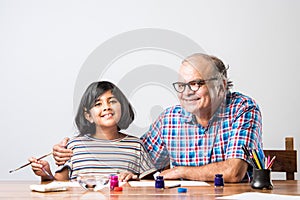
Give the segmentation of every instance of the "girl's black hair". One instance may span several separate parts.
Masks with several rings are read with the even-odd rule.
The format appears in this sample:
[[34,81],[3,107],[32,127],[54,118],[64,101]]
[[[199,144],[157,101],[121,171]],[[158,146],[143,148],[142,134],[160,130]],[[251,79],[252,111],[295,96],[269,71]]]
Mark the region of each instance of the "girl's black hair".
[[115,97],[120,102],[121,106],[121,118],[117,124],[118,130],[125,129],[131,124],[134,119],[134,114],[133,109],[131,105],[126,97],[118,87],[112,83],[107,81],[100,81],[98,82],[94,82],[90,84],[84,93],[81,99],[75,119],[76,126],[79,132],[79,137],[88,134],[95,134],[96,128],[94,123],[90,123],[85,117],[85,112],[89,112],[94,105],[97,98],[106,92],[110,90]]

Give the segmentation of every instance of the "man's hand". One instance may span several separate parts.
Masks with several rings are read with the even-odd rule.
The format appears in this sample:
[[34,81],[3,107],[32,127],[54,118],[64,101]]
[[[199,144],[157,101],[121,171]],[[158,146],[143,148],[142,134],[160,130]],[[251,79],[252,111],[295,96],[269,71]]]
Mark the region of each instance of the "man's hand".
[[176,167],[162,171],[159,175],[159,176],[163,176],[165,180],[166,179],[178,179],[182,178],[182,176],[180,170],[182,168],[178,167]]
[[223,174],[224,180],[226,182],[234,182],[232,183],[240,182],[246,174],[248,165],[247,162],[241,159],[235,158],[231,158],[224,161],[216,162],[201,166],[177,166],[173,168],[166,170],[165,170],[159,175],[164,176],[164,179],[177,179],[181,178],[190,180],[207,181],[214,181],[215,174]]
[[65,164],[66,161],[70,159],[73,153],[71,149],[67,149],[66,146],[69,140],[69,138],[64,138],[59,144],[55,144],[53,147],[53,156],[57,165],[61,165]]

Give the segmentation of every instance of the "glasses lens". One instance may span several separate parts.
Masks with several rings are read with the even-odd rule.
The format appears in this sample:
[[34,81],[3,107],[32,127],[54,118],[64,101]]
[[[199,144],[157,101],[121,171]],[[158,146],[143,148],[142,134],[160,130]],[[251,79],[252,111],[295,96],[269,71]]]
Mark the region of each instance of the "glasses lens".
[[173,83],[174,88],[177,92],[182,93],[183,92],[185,88],[185,84],[184,83],[176,82],[178,83]]
[[190,87],[190,88],[192,91],[196,91],[200,88],[201,84],[199,82],[195,81],[192,81],[188,83]]
[[173,83],[173,85],[176,91],[180,93],[184,92],[184,91],[187,85],[189,88],[189,89],[195,92],[199,90],[199,88],[203,85],[205,85],[205,80],[194,80],[196,81],[192,81],[188,83],[183,83],[179,82]]

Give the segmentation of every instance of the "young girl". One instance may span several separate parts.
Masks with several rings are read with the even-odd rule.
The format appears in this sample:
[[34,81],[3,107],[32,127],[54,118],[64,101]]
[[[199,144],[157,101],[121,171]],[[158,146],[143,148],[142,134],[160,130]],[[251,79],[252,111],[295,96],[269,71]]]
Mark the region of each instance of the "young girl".
[[36,175],[41,176],[42,180],[63,180],[76,179],[79,175],[86,174],[95,174],[99,173],[104,174],[120,173],[119,179],[122,181],[137,178],[141,178],[150,173],[156,170],[150,157],[144,147],[139,138],[121,133],[120,130],[128,128],[134,119],[134,113],[132,108],[125,95],[121,92],[119,88],[112,83],[105,81],[93,82],[86,90],[81,100],[75,120],[76,125],[79,131],[79,135],[70,140],[66,148],[73,149],[73,154],[70,160],[60,167],[53,176],[47,161],[30,158],[32,169]]

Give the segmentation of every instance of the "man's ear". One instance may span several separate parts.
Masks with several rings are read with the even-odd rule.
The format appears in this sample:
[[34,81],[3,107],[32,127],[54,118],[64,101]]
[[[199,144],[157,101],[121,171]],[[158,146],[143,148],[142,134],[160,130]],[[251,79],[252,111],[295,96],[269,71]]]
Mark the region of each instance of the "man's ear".
[[88,111],[87,112],[85,108],[84,115],[85,119],[89,121],[91,123],[93,123],[94,122],[89,112]]
[[223,85],[220,85],[218,92],[218,95],[219,97],[224,95],[227,87],[227,82],[224,78],[223,83]]
[[225,79],[223,80],[224,88],[227,88],[227,79]]

